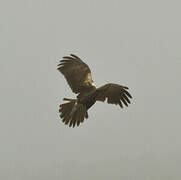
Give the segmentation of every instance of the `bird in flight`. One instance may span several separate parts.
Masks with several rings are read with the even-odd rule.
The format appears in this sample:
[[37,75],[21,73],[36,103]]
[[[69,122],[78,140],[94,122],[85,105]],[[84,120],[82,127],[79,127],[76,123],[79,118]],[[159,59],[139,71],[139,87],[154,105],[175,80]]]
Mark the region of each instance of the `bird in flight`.
[[79,126],[84,120],[88,118],[88,109],[95,104],[96,101],[100,101],[104,102],[107,98],[107,104],[112,104],[119,105],[122,109],[124,105],[127,106],[130,104],[131,95],[128,91],[128,87],[117,84],[109,83],[97,88],[95,86],[91,75],[91,71],[87,64],[82,61],[79,57],[73,54],[69,54],[71,55],[63,57],[59,64],[57,69],[63,74],[67,82],[74,93],[78,94],[76,99],[72,99],[66,98],[63,99],[66,103],[60,105],[59,113],[63,123],[72,127]]

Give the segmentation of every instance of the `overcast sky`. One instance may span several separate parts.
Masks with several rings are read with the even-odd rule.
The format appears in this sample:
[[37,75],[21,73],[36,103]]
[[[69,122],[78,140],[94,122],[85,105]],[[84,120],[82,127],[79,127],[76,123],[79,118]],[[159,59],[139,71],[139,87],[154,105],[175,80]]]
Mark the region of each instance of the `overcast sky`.
[[[0,179],[5,180],[106,180],[112,179],[117,180],[181,180],[181,174],[181,124],[180,119],[181,97],[181,85],[180,81],[181,73],[181,13],[180,9],[181,5],[180,1],[154,0],[132,0],[128,1],[116,0],[49,0],[0,0],[0,90],[1,94],[0,105]],[[58,62],[62,56],[69,55],[71,52],[79,56],[91,67],[94,81],[98,87],[108,82],[117,83],[128,86],[133,97],[132,103],[129,107],[122,110],[117,106],[99,102],[94,105],[89,111],[89,118],[78,128],[69,128],[59,120],[58,107],[64,97],[70,98],[75,97],[62,75],[56,70]]]

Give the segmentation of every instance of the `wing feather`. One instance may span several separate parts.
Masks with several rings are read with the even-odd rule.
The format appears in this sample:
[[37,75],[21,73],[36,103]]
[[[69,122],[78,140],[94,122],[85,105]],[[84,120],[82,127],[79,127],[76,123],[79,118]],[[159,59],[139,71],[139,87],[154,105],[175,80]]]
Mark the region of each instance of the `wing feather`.
[[85,89],[87,90],[93,87],[93,82],[90,69],[87,64],[86,64],[77,56],[72,54],[69,56],[65,56],[60,62],[57,69],[63,74],[73,92],[76,93],[80,93],[84,91]]
[[117,84],[113,84],[109,83],[110,84],[107,84],[101,87],[96,90],[96,100],[98,101],[102,101],[104,102],[107,98],[107,103],[112,104],[117,104],[115,105],[119,104],[120,107],[123,108],[123,103],[126,106],[131,103],[130,100],[132,98],[131,94],[127,91],[128,89],[128,87],[122,86]]

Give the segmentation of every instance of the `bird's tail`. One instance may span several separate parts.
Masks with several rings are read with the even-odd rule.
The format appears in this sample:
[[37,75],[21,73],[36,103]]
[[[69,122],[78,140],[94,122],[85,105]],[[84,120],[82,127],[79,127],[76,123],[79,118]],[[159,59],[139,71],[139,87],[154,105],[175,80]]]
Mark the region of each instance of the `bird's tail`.
[[69,125],[69,127],[75,127],[75,125],[79,126],[84,120],[84,118],[88,119],[88,115],[87,110],[85,105],[79,103],[78,104],[76,99],[70,99],[64,98],[63,100],[69,102],[60,105],[60,109],[59,110],[60,114],[60,118],[62,118],[62,122],[64,122],[64,123]]

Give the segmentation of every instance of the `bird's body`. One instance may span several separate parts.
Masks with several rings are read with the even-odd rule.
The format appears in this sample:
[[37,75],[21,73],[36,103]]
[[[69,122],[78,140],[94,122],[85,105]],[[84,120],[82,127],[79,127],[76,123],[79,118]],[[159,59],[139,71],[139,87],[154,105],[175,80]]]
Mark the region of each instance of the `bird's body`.
[[76,99],[69,99],[65,98],[62,100],[68,101],[68,103],[62,104],[60,106],[59,113],[60,111],[60,116],[65,124],[69,124],[70,127],[74,127],[75,125],[79,126],[84,120],[88,118],[88,112],[87,114],[88,109],[92,107],[96,102],[96,101],[100,101],[104,102],[107,99],[108,104],[119,104],[120,107],[123,108],[123,104],[127,106],[130,102],[129,98],[133,98],[127,90],[128,88],[124,86],[122,86],[118,84],[114,84],[110,83],[100,87],[101,88],[96,88],[93,82],[90,69],[89,69],[88,65],[83,62],[78,56],[71,54],[71,56],[67,56],[63,58],[58,66],[58,70],[64,75],[69,85],[74,93],[78,94]]
[[96,100],[96,88],[91,91],[87,93],[81,94],[77,96],[78,102],[78,103],[85,104],[87,110],[93,105],[95,104]]

